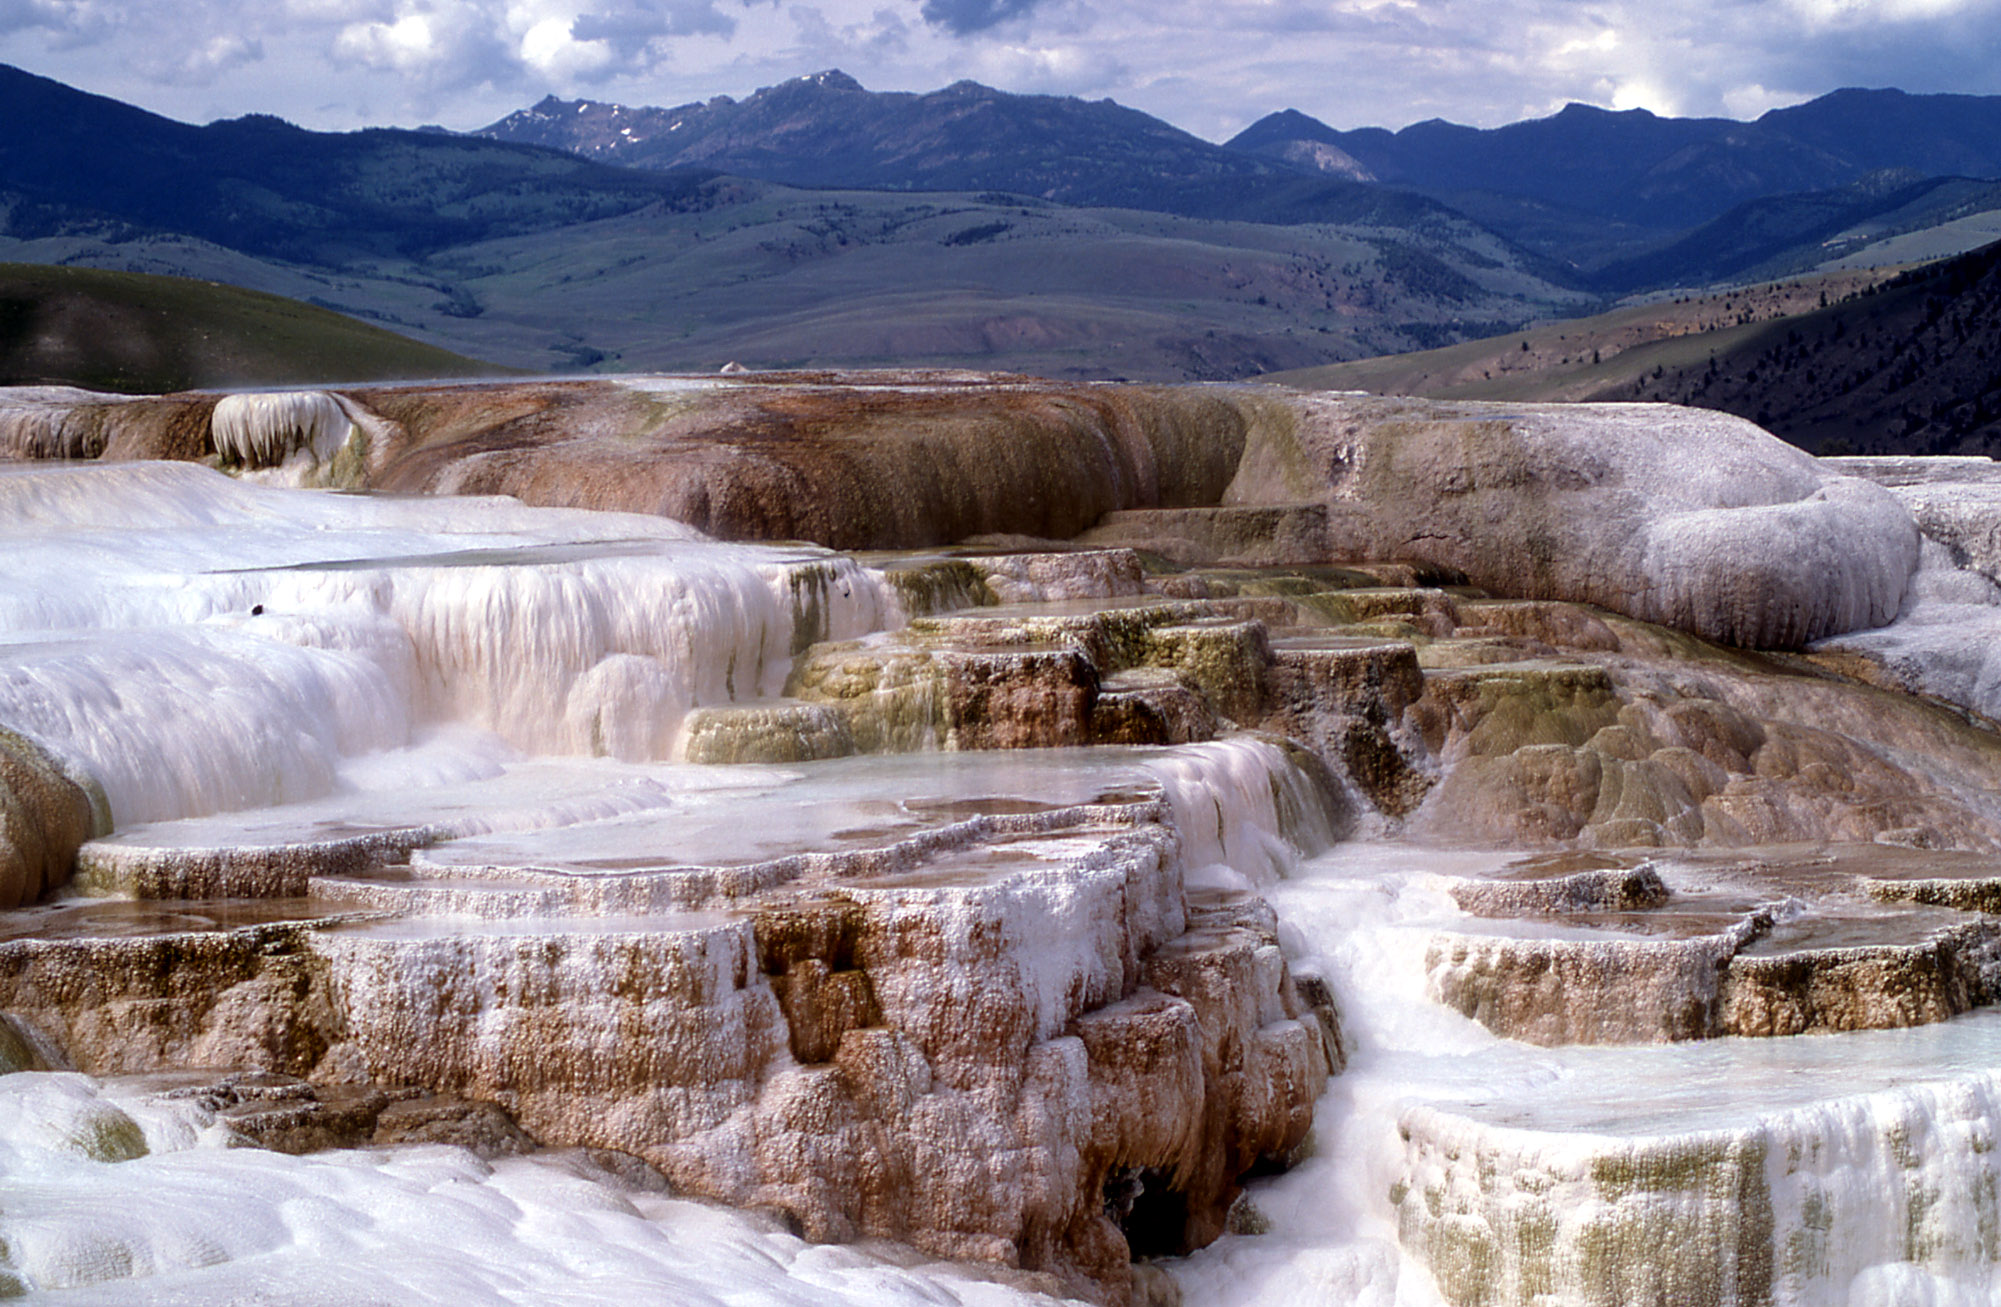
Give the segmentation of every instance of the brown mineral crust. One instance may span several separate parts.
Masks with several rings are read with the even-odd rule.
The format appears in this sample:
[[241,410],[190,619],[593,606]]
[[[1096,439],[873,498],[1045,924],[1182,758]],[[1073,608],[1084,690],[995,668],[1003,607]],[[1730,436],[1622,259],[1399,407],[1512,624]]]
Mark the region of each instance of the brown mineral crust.
[[[294,1079],[290,1085],[268,1087],[272,1092],[258,1092],[254,1074],[228,1077],[232,1093],[218,1115],[240,1140],[271,1151],[297,1155],[332,1148],[358,1147],[377,1141],[376,1123],[390,1101],[386,1095],[372,1088],[352,1089],[324,1094],[308,1082]],[[399,1142],[393,1137],[380,1142]]]
[[1176,628],[1173,620],[1202,616],[1201,605],[1181,603],[1078,616],[993,617],[984,614],[920,619],[895,638],[818,645],[796,663],[786,690],[819,710],[834,713],[854,751],[873,752],[930,747],[962,749],[1057,747],[1094,743],[1176,743],[1213,737],[1220,702],[1255,722],[1261,713],[1268,648],[1261,625],[1237,621]]
[[1266,627],[1262,622],[1211,619],[1188,624],[1157,626],[1150,631],[1145,663],[1173,672],[1204,698],[1216,714],[1244,725],[1255,724],[1262,715],[1268,692],[1267,671],[1272,659]]
[[1063,747],[1091,743],[1092,708],[1097,697],[1098,680],[1095,668],[1079,651],[1059,650],[1011,654],[941,652],[938,659],[947,684],[947,711],[953,747],[968,749]]
[[171,1068],[253,1068],[306,1076],[344,1035],[342,1015],[328,990],[326,965],[305,946],[303,926],[269,925],[227,930],[123,938],[11,939],[0,943],[0,1008],[48,1037],[76,1069],[101,1076]]
[[1737,931],[1677,940],[1569,941],[1442,936],[1431,945],[1426,962],[1433,997],[1504,1036],[1546,1046],[1575,1043],[1652,1043],[1707,1038],[1717,1035],[1720,975],[1743,941]]
[[824,705],[786,702],[695,709],[684,720],[684,757],[687,762],[706,764],[751,763],[792,763],[843,757],[857,752],[856,742],[845,718]]
[[[417,392],[352,392],[348,398],[400,424],[410,447],[386,465],[374,482],[380,489],[511,494],[531,503],[662,513],[724,539],[807,539],[838,548],[913,548],[997,533],[1067,539],[1115,508],[1215,502],[1233,474],[1245,440],[1246,418],[1227,398],[1190,391],[1034,384],[871,384],[861,373],[841,385],[716,385],[702,390],[651,394],[595,382],[456,387],[437,415]],[[497,400],[490,416],[478,408],[488,394]]]
[[1499,879],[1462,880],[1451,884],[1450,893],[1461,909],[1475,915],[1494,917],[1558,916],[1568,913],[1628,913],[1661,907],[1671,896],[1657,869],[1644,864],[1636,868],[1616,867],[1596,868],[1560,875]]
[[160,459],[199,461],[214,452],[209,421],[220,396],[192,393],[142,401],[121,408],[106,425],[106,438],[101,457],[111,460]]
[[[644,1158],[683,1191],[783,1212],[810,1238],[898,1237],[940,1255],[980,1258],[1049,1274],[1064,1291],[1120,1302],[1130,1279],[1128,1237],[1152,1239],[1153,1215],[1125,1233],[1104,1214],[1107,1179],[1143,1170],[1176,1217],[1174,1243],[1191,1246],[1219,1232],[1241,1170],[1296,1146],[1328,1069],[1320,1016],[1298,999],[1272,941],[1273,922],[1240,904],[1187,933],[1172,831],[1149,825],[1105,828],[1098,851],[1055,882],[1040,874],[872,874],[850,884],[796,885],[756,893],[737,915],[658,930],[543,921],[524,931],[499,923],[349,925],[313,933],[302,954],[317,964],[290,992],[273,984],[302,959],[299,935],[250,931],[164,940],[16,942],[11,950],[68,949],[78,1008],[107,1011],[102,969],[155,975],[176,991],[150,1014],[164,1029],[214,1027],[250,984],[271,1032],[299,1022],[286,1057],[232,1047],[237,1064],[419,1086],[432,1093],[501,1109],[541,1142],[614,1149]],[[180,1046],[125,1048],[124,1035],[22,999],[57,992],[41,973],[0,997],[86,1055],[119,1063],[188,1064]],[[260,1117],[278,1139],[317,1137],[331,1117],[270,1109]],[[1108,1051],[1106,1031],[1132,1022],[1149,1043],[1122,1061]],[[391,1129],[417,1108],[384,1111],[377,1138],[404,1137]],[[466,1113],[440,1116],[446,1139]]]
[[1889,902],[1904,901],[2001,916],[2001,868],[1990,868],[1988,875],[1975,878],[1930,878],[1887,880],[1868,879],[1864,883],[1870,896]]
[[1980,965],[2001,943],[1995,924],[1978,921],[1915,945],[1840,948],[1769,956],[1739,956],[1731,961],[1721,990],[1720,1027],[1726,1033],[1748,1036],[1776,1036],[1833,1031],[1895,1028],[1940,1022],[1993,1000],[1993,985]]
[[1329,710],[1357,715],[1378,725],[1396,725],[1425,692],[1424,675],[1413,647],[1403,642],[1360,642],[1338,645],[1278,646],[1273,652],[1270,679],[1273,696],[1295,711]]
[[1215,738],[1218,723],[1205,700],[1197,693],[1170,676],[1157,681],[1131,680],[1101,683],[1100,692],[1090,708],[1089,739],[1099,744],[1171,745],[1205,741]]
[[[1952,924],[1948,914],[1856,915],[1824,897],[1799,922],[1777,923],[1761,908],[1718,930],[1711,913],[1659,911],[1666,898],[1637,910],[1610,915],[1624,931],[1649,930],[1628,938],[1548,939],[1442,934],[1429,947],[1428,968],[1433,996],[1505,1036],[1539,1044],[1651,1042],[1731,1036],[1760,1037],[1915,1026],[1942,1021],[1994,1000],[2001,932],[1988,918]],[[1560,881],[1468,882],[1459,888],[1498,891],[1476,897],[1476,906],[1492,914],[1517,905],[1533,916],[1544,915],[1551,904],[1509,894]],[[1809,886],[1784,867],[1753,868],[1753,884]],[[1558,910],[1594,925],[1588,904],[1562,903]]]
[[[1414,818],[1420,827],[1517,843],[1578,843],[1594,847],[1737,847],[1805,841],[1896,842],[1980,851],[2001,847],[2001,824],[1966,800],[1952,778],[1986,771],[2001,760],[2001,742],[1959,714],[1918,699],[1837,677],[1806,664],[1728,650],[1658,627],[1558,603],[1481,602],[1463,609],[1470,626],[1418,650],[1427,668],[1424,695],[1406,718],[1443,765],[1443,778]],[[1476,642],[1497,627],[1578,643],[1525,662],[1459,664],[1451,653],[1470,629]]]
[[[951,748],[1194,738],[1135,689],[1170,684],[1216,717],[1288,735],[1336,759],[1380,811],[1402,817],[1430,798],[1419,825],[1489,831],[1498,840],[1665,846],[1882,838],[1987,847],[1994,825],[1953,797],[1947,756],[1981,767],[1994,742],[1953,713],[1787,663],[1740,654],[1574,605],[1464,600],[1435,592],[1343,590],[1335,595],[1360,630],[1400,612],[1421,644],[1288,633],[1274,640],[1263,622],[1202,615],[1239,597],[1126,608],[1088,616],[930,617],[893,641],[826,647],[804,662],[797,691],[861,720],[905,721],[900,732],[856,728],[857,748],[913,741],[912,723]],[[1542,648],[1542,657],[1460,662],[1455,651],[1500,639]],[[1296,622],[1322,595],[1258,600],[1287,608]],[[1043,664],[1071,669],[1038,681]]]
[[1424,677],[1412,645],[1399,642],[1358,643],[1352,646],[1276,647],[1267,676],[1269,700],[1260,726],[1308,743],[1326,757],[1339,759],[1347,775],[1379,810],[1394,817],[1404,817],[1418,806],[1436,779],[1415,765],[1414,750],[1399,743],[1408,712],[1424,694]]
[[370,1142],[382,1146],[405,1143],[440,1143],[463,1147],[484,1158],[525,1153],[534,1149],[537,1143],[494,1104],[461,1100],[444,1096],[424,1095],[388,1103],[374,1115]]
[[979,575],[981,588],[1000,604],[1022,604],[1078,599],[1101,599],[1148,594],[1141,561],[1133,551],[1125,549],[1064,550],[1060,552],[1029,552],[992,556],[967,555],[957,561]]
[[1182,566],[1277,567],[1317,564],[1328,561],[1327,508],[1321,504],[1264,506],[1241,505],[1171,509],[1134,509],[1109,512],[1077,540],[1095,547],[1126,546],[1153,554]]
[[1537,601],[1459,600],[1455,606],[1457,629],[1452,633],[1464,638],[1498,634],[1524,639],[1549,647],[1578,652],[1618,652],[1622,646],[1618,634],[1589,604]]
[[385,861],[394,861],[435,838],[435,830],[415,828],[399,830],[367,831],[320,840],[269,846],[243,846],[211,849],[147,848],[97,840],[83,847],[77,861],[77,884],[85,893],[128,896],[145,899],[303,898],[313,877],[349,875]]
[[102,395],[87,391],[50,387],[11,392],[19,397],[0,407],[0,458],[39,459],[154,459],[199,460],[212,452],[208,420],[220,396],[195,393],[134,397]]
[[89,795],[74,782],[45,750],[27,738],[0,728],[0,909],[32,903],[70,879],[79,847],[95,833],[96,818]]

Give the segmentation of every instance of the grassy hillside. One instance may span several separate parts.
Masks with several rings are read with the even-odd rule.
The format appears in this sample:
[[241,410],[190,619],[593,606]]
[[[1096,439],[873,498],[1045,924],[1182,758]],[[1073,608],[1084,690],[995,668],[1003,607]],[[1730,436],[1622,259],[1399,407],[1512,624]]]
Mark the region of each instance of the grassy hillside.
[[1276,373],[1265,379],[1315,389],[1344,389],[1445,398],[1521,400],[1549,399],[1578,400],[1633,386],[1656,369],[1706,362],[1709,356],[1780,322],[1856,296],[1895,274],[1889,270],[1861,269],[1630,305],[1587,318],[1539,323],[1509,335],[1430,350]]
[[1783,322],[1770,323],[1704,358],[1681,361],[1641,376],[1625,394],[1615,387],[1600,397],[1667,401],[1720,409],[1751,418],[1793,442],[1826,453],[1858,452],[2001,455],[2001,242],[1978,251],[1913,270],[1866,294]]
[[2001,242],[1900,273],[1846,272],[1623,309],[1593,318],[1547,324],[1503,340],[1276,374],[1269,379],[1302,386],[1443,397],[1668,402],[1725,410],[1752,419],[1788,440],[1819,452],[1958,453],[2001,455]]
[[122,392],[159,392],[203,387],[484,375],[501,370],[327,310],[264,293],[193,280],[83,268],[0,264],[0,384],[64,383]]

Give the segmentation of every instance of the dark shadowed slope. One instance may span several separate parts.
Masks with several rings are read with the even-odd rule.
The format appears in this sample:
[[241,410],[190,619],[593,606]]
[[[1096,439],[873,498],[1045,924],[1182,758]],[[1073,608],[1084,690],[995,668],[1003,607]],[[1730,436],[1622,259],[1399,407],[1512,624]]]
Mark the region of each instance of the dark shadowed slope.
[[1793,443],[1821,452],[2001,454],[2001,243],[1891,277],[1867,272],[1840,273],[1625,308],[1595,318],[1542,324],[1514,337],[1274,375],[1274,379],[1311,387],[1460,398],[1662,401],[1721,410],[1752,419]]
[[387,130],[317,134],[262,115],[193,127],[0,64],[0,204],[6,235],[34,238],[82,230],[183,233],[254,254],[336,266],[351,260],[414,255],[470,241],[546,230],[655,207],[680,209],[705,203],[706,174],[659,175],[605,167],[561,153],[468,137]]
[[1676,402],[1718,409],[1752,418],[1789,441],[1824,452],[1880,452],[2001,454],[2001,244],[1913,271],[1865,295],[1788,321],[1767,324],[1709,358],[1643,376],[1629,393],[1603,396]]
[[501,370],[323,309],[276,296],[198,281],[79,268],[0,264],[0,385],[63,383],[123,392],[160,392],[205,387],[491,375]]
[[[1433,120],[1392,132],[1374,127],[1341,132],[1293,110],[1265,117],[1226,144],[1257,157],[1302,161],[1314,143],[1332,148],[1378,180],[1440,194],[1468,191],[1492,192],[1653,227],[1686,227],[1713,219],[1745,201],[1765,196],[1841,188],[1880,170],[1905,170],[1917,176],[2001,177],[2001,96],[1909,95],[1902,91],[1848,89],[1744,123],[1730,119],[1665,119],[1642,109],[1616,112],[1575,104],[1550,117],[1484,130]],[[1337,163],[1325,170],[1347,174],[1348,166]]]

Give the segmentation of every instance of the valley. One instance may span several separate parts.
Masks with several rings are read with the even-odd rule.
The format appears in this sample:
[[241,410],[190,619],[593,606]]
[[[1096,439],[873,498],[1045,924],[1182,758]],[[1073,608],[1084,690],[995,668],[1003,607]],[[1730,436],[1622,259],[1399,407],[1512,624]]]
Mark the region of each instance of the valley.
[[[2001,1284],[2001,470],[2001,96],[1736,88],[1748,121],[1549,101],[1539,117],[1342,130],[1288,108],[1216,143],[1109,100],[952,85],[884,93],[834,69],[669,108],[552,94],[481,129],[311,131],[261,112],[195,126],[0,64],[0,1027],[0,1297],[50,1305],[289,1304],[1090,1307],[1874,1307],[1991,1302]],[[737,47],[767,18],[693,9],[551,17],[482,44],[437,11],[321,29],[333,69],[409,69],[416,94],[632,88],[598,61]],[[1004,45],[1099,15],[935,2],[882,39]],[[171,75],[207,87],[266,56],[222,43]],[[1383,35],[1443,20],[1368,6],[1338,18]],[[1558,50],[1615,65],[1620,32]],[[565,82],[522,72],[542,59],[584,59]],[[1666,103],[1606,80],[1603,103]]]
[[[305,301],[487,364],[535,373],[909,365],[1010,370],[1075,379],[1231,380],[1495,338],[1602,310],[1614,295],[1684,299],[1715,282],[1874,269],[1983,243],[2001,209],[1993,183],[1914,169],[1989,166],[1977,152],[1900,162],[1880,144],[1837,166],[1764,172],[1699,199],[1680,172],[1668,226],[1618,208],[1609,186],[1624,173],[1546,175],[1517,167],[1525,150],[1581,160],[1617,156],[1629,172],[1683,138],[1730,155],[1714,124],[1580,110],[1488,133],[1440,126],[1341,137],[1370,158],[1369,180],[1264,153],[1257,133],[1227,149],[1115,105],[1003,93],[968,83],[927,95],[875,94],[836,74],[793,80],[740,100],[660,110],[585,102],[540,105],[471,136],[431,131],[318,134],[260,117],[189,127],[8,69],[0,96],[16,121],[40,128],[0,153],[0,260],[213,280]],[[1986,112],[1945,99],[1897,102],[1906,117]],[[1881,107],[1829,96],[1815,131]],[[1511,192],[1493,177],[1513,167],[1522,179]],[[1283,115],[1273,130],[1315,133]]]

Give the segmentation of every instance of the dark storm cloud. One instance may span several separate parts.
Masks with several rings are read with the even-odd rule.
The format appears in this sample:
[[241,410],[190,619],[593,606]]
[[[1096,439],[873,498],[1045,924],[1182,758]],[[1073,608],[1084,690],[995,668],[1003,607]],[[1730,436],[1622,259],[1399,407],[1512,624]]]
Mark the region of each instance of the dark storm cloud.
[[571,27],[572,36],[578,41],[602,41],[621,52],[637,51],[655,38],[696,34],[728,35],[735,30],[735,21],[704,0],[691,3],[645,3],[607,11],[581,13]]
[[1991,94],[1997,92],[1997,69],[2001,69],[2001,7],[1977,6],[1922,22],[1908,19],[1824,30],[1792,43],[1777,45],[1768,53],[1775,81],[1823,90],[1854,86]]
[[957,35],[963,35],[983,31],[1007,20],[1028,13],[1040,0],[924,0],[921,13],[928,23]]

